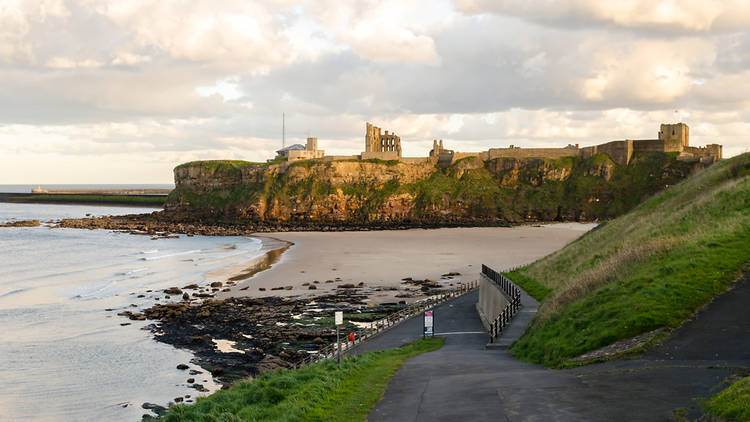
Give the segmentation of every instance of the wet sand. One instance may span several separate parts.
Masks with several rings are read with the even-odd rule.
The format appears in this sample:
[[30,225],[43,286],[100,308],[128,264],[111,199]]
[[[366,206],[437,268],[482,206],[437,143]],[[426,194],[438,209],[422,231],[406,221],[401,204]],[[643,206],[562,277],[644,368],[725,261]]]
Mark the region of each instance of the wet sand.
[[[460,228],[420,229],[393,231],[327,232],[290,232],[270,234],[266,237],[293,243],[275,265],[240,282],[230,292],[219,294],[217,298],[233,296],[305,296],[331,293],[340,284],[365,282],[366,290],[398,287],[403,289],[402,279],[410,277],[416,280],[428,279],[441,282],[443,286],[476,280],[483,264],[499,270],[530,263],[564,246],[595,226],[595,224],[562,223],[539,226]],[[374,295],[377,301],[390,300],[395,293],[378,290]],[[239,268],[232,268],[222,275],[238,274]],[[310,290],[302,284],[315,282],[316,290]],[[440,277],[449,273],[460,273],[459,277]],[[291,290],[271,290],[282,286],[292,286]]]

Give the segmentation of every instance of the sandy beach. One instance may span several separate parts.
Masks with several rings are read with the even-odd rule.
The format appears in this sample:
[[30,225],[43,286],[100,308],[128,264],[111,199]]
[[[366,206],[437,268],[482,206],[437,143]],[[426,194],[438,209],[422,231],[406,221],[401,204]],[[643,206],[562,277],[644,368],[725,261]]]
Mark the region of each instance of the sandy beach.
[[[409,287],[402,283],[402,279],[410,277],[416,280],[437,280],[444,286],[476,280],[483,264],[501,270],[532,262],[564,246],[595,226],[595,224],[561,223],[507,228],[500,227],[421,229],[393,231],[329,232],[289,232],[264,235],[269,238],[294,243],[271,267],[237,284],[231,291],[220,294],[218,298],[233,296],[304,296],[330,293],[339,285],[364,283],[364,287],[376,301],[392,300],[394,295]],[[247,270],[235,267],[212,275],[226,277]],[[271,290],[283,286],[292,286],[291,290]],[[311,290],[304,283],[314,284],[317,289]],[[442,277],[450,273],[460,273],[452,277]],[[387,289],[399,287],[399,292]]]

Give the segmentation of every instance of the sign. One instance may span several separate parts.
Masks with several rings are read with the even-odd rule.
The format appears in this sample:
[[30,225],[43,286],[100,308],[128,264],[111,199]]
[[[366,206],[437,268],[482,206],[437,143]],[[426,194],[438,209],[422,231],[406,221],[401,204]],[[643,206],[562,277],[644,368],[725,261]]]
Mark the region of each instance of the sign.
[[343,311],[335,311],[335,325],[342,325],[343,323]]
[[423,319],[424,317],[424,328],[423,337],[432,337],[434,333],[433,329],[434,325],[433,310],[429,310],[424,312]]

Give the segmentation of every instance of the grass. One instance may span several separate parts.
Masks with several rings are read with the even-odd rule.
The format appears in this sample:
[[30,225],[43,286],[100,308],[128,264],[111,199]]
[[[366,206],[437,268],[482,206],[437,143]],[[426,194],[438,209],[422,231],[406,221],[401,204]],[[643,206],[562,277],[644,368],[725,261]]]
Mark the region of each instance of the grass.
[[612,221],[543,259],[508,275],[542,302],[536,318],[525,334],[510,348],[516,357],[554,367],[566,366],[566,360],[595,349],[662,327],[677,327],[698,309],[727,289],[745,263],[750,260],[750,169],[750,153],[719,163],[650,199],[629,213]]
[[273,373],[264,374],[253,380],[238,383],[228,390],[217,392],[205,398],[199,398],[194,405],[173,405],[163,419],[168,422],[185,421],[343,421],[365,421],[371,409],[382,396],[388,381],[406,359],[438,349],[445,343],[442,337],[415,341],[401,348],[368,353],[343,359],[340,369],[334,360],[329,360],[295,370],[279,370]]
[[750,377],[745,377],[736,382],[721,392],[709,399],[701,403],[704,410],[711,415],[729,421],[750,421]]
[[158,195],[115,195],[61,194],[36,194],[28,196],[17,196],[12,198],[25,201],[44,202],[96,203],[134,205],[144,205],[163,206],[167,198],[166,196]]

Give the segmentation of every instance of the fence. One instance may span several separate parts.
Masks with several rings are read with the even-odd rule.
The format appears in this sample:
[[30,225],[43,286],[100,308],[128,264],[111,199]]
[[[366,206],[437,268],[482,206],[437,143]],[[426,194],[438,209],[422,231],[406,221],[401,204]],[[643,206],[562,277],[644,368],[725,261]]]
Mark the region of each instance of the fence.
[[[354,332],[354,341],[350,341],[348,334],[345,334],[341,340],[341,349],[342,353],[350,350],[355,346],[378,334],[383,332],[397,325],[413,316],[444,302],[467,293],[477,288],[479,284],[477,281],[472,281],[438,295],[431,296],[422,301],[413,303],[408,305],[404,308],[380,320],[372,322],[369,327],[357,328]],[[324,360],[336,358],[338,352],[336,343],[333,343],[311,354],[294,365],[297,368]]]
[[518,312],[521,306],[521,289],[509,279],[503,275],[482,264],[482,274],[494,283],[507,298],[508,302],[505,307],[490,324],[489,331],[490,343],[494,343],[497,338],[516,313]]

